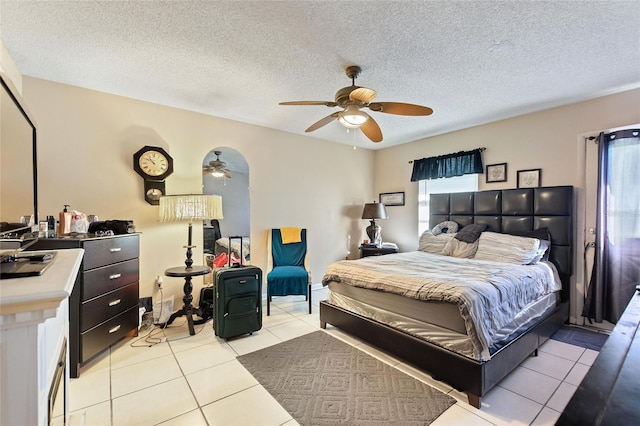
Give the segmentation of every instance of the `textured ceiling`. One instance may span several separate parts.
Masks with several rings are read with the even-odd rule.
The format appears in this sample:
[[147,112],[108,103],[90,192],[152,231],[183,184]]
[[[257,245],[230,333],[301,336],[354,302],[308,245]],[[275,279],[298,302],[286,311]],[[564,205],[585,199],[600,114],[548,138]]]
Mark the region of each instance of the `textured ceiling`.
[[640,86],[640,1],[486,1],[464,2],[442,1],[165,1],[138,2],[94,1],[0,1],[0,36],[23,74],[300,134],[312,123],[339,109],[322,106],[279,106],[277,102],[299,100],[333,100],[336,90],[351,84],[343,68],[356,63],[364,69],[356,84],[377,90],[377,100],[416,103],[434,108],[434,114],[427,117],[408,117],[372,112],[384,135],[383,143],[373,144],[358,131],[354,137],[335,121],[308,135],[328,140],[372,148],[383,148],[479,124],[634,88]]

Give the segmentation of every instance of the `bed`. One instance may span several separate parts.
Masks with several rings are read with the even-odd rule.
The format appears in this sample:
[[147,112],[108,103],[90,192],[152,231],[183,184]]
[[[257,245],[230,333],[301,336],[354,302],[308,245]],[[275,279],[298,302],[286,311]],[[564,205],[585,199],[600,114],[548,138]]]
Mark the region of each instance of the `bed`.
[[242,246],[239,239],[231,239],[231,244],[229,238],[220,238],[215,241],[214,249],[214,253],[216,256],[222,253],[229,253],[229,243],[231,246],[231,251],[236,257],[240,258],[242,252],[242,256],[244,256],[246,261],[250,261],[250,241],[249,237],[244,237],[242,240]]
[[[549,260],[512,268],[488,258],[462,259],[419,251],[337,262],[328,267],[322,284],[329,286],[329,299],[320,303],[321,327],[332,324],[401,358],[467,394],[470,404],[479,408],[482,396],[537,349],[568,317],[569,282],[572,274],[573,252],[573,188],[569,186],[517,189],[432,195],[430,202],[430,228],[445,221],[453,221],[461,227],[486,227],[491,233],[484,232],[479,241],[483,242],[487,234],[496,238],[503,236],[497,234],[524,235],[544,229],[550,236]],[[527,298],[517,295],[514,310],[503,318],[495,313],[504,309],[499,299],[512,290],[501,284],[507,278],[522,282]],[[493,286],[499,289],[499,296],[482,295],[489,298],[487,303],[469,308],[463,293]],[[453,284],[453,290],[440,284],[443,280]]]

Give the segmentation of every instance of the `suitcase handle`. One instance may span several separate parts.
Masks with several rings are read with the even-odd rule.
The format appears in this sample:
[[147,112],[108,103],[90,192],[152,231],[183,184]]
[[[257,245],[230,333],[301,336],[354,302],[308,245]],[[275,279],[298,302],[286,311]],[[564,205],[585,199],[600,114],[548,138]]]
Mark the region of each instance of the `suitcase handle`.
[[[231,267],[235,268],[242,267],[243,253],[243,237],[241,236],[229,236],[228,239],[229,239],[228,252],[228,266]],[[240,259],[241,259],[240,263],[234,263],[232,266],[231,261],[231,241],[236,239],[240,240]]]

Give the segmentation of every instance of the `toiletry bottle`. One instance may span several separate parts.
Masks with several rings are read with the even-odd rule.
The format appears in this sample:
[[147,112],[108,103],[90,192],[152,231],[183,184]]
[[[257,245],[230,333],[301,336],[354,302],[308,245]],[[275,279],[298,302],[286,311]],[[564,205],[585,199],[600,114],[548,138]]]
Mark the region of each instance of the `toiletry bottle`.
[[59,236],[70,233],[71,229],[71,224],[72,214],[67,208],[71,206],[65,204],[63,211],[59,213],[59,221],[58,232],[57,232]]
[[47,237],[50,238],[55,238],[56,234],[56,222],[54,216],[50,215],[51,216],[47,216],[48,228],[48,232]]

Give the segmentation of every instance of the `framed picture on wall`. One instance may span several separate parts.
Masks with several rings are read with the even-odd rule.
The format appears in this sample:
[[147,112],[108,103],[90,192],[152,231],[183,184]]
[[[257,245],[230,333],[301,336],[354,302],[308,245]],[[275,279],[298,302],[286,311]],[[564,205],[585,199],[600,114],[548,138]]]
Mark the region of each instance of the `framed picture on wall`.
[[527,170],[517,170],[517,188],[524,188],[541,187],[541,169],[531,169]]
[[499,182],[503,182],[507,181],[507,163],[499,163],[495,164],[487,165],[485,173],[486,175],[486,183]]
[[405,206],[405,192],[393,192],[391,193],[379,193],[379,202],[388,206]]

